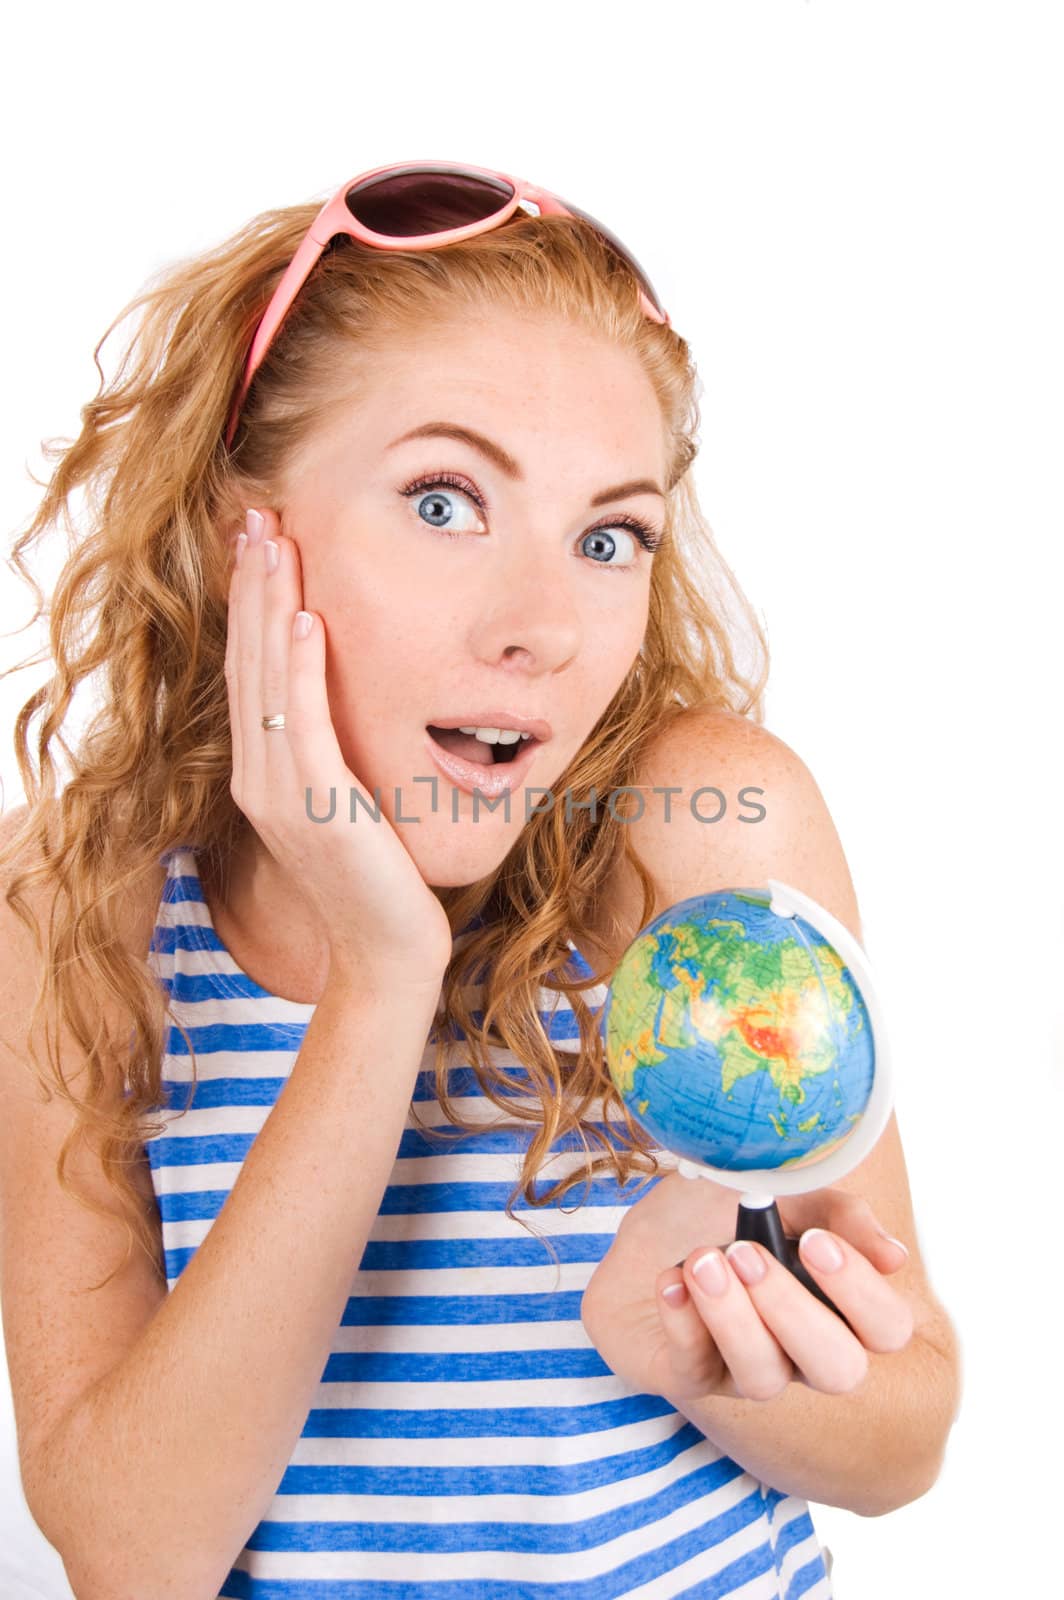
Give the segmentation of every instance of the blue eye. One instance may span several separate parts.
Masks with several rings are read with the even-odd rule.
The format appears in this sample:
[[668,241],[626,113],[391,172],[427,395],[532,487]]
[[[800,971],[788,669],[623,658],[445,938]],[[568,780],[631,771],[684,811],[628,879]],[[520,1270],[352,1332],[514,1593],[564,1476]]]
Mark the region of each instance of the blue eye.
[[421,518],[431,527],[451,537],[457,537],[461,532],[470,531],[459,527],[453,527],[455,496],[454,492],[440,493],[444,489],[459,492],[461,496],[473,502],[482,513],[488,508],[471,487],[451,474],[443,473],[432,477],[418,479],[407,485],[401,492],[405,496],[413,499],[416,495],[415,509],[420,517],[424,507],[427,513]]
[[[471,530],[454,525],[455,492],[475,505],[483,517],[488,511],[488,504],[468,480],[448,471],[418,478],[405,485],[399,493],[415,501],[415,511],[426,525],[452,538]],[[618,548],[614,533],[620,529],[650,554],[660,547],[663,538],[655,529],[641,519],[626,512],[604,519],[581,535],[581,541],[596,540],[600,550],[604,548],[607,556]],[[596,559],[594,563],[608,570],[631,571],[637,566],[637,561],[618,562]]]
[[[582,536],[581,542],[596,541],[599,548],[606,547],[606,555],[617,548],[617,542],[614,536],[616,531],[624,531],[634,547],[634,541],[631,531],[626,523],[622,522],[595,527]],[[607,566],[634,565],[634,553],[630,563],[620,563],[603,560],[595,561],[598,565]]]

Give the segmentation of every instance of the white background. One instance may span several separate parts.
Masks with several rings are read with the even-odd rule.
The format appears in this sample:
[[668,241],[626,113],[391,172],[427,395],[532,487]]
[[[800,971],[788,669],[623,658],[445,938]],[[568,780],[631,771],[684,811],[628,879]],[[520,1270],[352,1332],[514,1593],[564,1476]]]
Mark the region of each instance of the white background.
[[[98,3],[20,9],[3,98],[5,367],[0,462],[0,525],[5,554],[33,508],[41,438],[78,433],[80,408],[97,390],[91,349],[117,312],[157,268],[219,242],[259,210],[324,196],[355,172],[387,161],[434,155],[516,172],[567,196],[608,223],[640,257],[697,358],[705,387],[698,489],[720,545],[768,625],[773,656],[767,723],[813,770],[839,828],[856,885],[868,951],[890,1010],[899,1114],[925,1260],[962,1336],[967,1394],[939,1483],[923,1500],[879,1520],[813,1506],[841,1599],[1049,1593],[1057,1573],[1056,1478],[1060,1362],[1049,1298],[1057,1286],[1057,1197],[1044,1171],[1064,1127],[1058,720],[1064,247],[1060,228],[1063,52],[1055,5],[767,0],[754,4],[502,7],[468,3],[345,8],[329,4],[152,7]],[[24,1512],[11,1425],[3,1423],[7,1483],[0,1486],[0,1587],[8,1598],[68,1595],[60,1563]],[[11,743],[15,712],[42,676],[37,670],[0,682],[4,804],[23,799]],[[29,617],[29,591],[5,569],[0,582],[5,631]],[[0,643],[0,667],[29,653],[31,634]]]

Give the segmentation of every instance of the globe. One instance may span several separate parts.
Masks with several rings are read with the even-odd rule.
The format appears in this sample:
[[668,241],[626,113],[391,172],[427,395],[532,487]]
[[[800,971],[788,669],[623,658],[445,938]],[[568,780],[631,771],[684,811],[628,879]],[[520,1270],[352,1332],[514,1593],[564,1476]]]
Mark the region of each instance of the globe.
[[632,1116],[661,1146],[679,1156],[683,1175],[712,1177],[745,1191],[744,1200],[816,1188],[854,1167],[882,1132],[889,1110],[885,1037],[866,959],[856,939],[821,906],[789,886],[770,879],[767,888],[733,888],[696,896],[673,905],[638,933],[614,971],[600,1021],[609,1073]]

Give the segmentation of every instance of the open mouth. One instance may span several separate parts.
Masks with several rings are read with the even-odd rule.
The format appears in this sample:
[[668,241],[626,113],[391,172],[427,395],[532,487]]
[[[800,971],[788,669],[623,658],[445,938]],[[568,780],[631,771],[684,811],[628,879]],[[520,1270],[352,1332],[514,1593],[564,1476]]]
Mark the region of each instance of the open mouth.
[[492,743],[478,739],[474,735],[464,734],[457,729],[442,729],[429,724],[426,729],[433,739],[442,749],[467,761],[484,766],[510,763],[523,751],[539,742],[533,737],[506,744],[500,742]]

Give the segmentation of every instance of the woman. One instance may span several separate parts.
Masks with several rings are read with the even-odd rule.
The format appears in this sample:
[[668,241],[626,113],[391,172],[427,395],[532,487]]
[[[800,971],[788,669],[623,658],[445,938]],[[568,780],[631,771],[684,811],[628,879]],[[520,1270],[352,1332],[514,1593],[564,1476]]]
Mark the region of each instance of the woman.
[[[16,729],[28,807],[9,819],[3,845],[12,956],[4,993],[4,1311],[26,1499],[81,1595],[356,1593],[542,1595],[559,1582],[588,1595],[830,1595],[806,1496],[876,1514],[920,1495],[935,1481],[956,1404],[956,1341],[921,1267],[896,1124],[845,1184],[780,1204],[808,1266],[849,1320],[848,1328],[760,1248],[717,1250],[734,1232],[735,1194],[681,1178],[629,1117],[604,1069],[596,1014],[619,954],[653,914],[687,895],[775,876],[804,889],[859,934],[854,893],[832,821],[804,764],[762,727],[763,641],[702,521],[689,477],[697,417],[694,368],[640,267],[600,225],[545,192],[481,169],[420,162],[351,179],[326,206],[270,211],[217,251],[173,270],[150,290],[132,353],[61,459],[20,552],[87,490],[92,520],[62,572],[52,605],[55,660],[39,783],[29,768],[27,702]],[[49,748],[75,685],[101,667],[109,688],[59,797]],[[749,677],[737,663],[735,601],[759,652]],[[32,1059],[50,1104],[31,1103],[15,1062]],[[709,784],[726,802],[714,828],[690,798]],[[30,911],[49,929],[44,962],[28,934]],[[127,1258],[114,1267],[114,1218],[127,1220]],[[744,788],[760,796],[762,822],[745,827]]]

